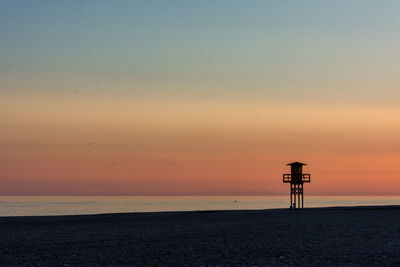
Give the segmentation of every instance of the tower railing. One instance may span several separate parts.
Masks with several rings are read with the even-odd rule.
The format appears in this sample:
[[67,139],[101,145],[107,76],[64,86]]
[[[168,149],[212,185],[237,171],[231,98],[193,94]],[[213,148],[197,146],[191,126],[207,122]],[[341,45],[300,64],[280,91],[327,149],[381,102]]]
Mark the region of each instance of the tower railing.
[[[292,181],[292,175],[290,174],[283,174],[283,182],[286,183],[291,183]],[[310,174],[302,174],[302,182],[305,183],[310,183]]]

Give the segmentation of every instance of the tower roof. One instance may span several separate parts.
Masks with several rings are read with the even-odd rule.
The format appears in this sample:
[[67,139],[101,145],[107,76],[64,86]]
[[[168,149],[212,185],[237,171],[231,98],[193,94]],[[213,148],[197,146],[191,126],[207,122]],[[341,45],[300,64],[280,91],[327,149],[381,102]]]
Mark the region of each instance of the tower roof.
[[293,162],[286,165],[290,166],[289,165],[291,166],[292,165],[307,165],[307,164],[299,162]]

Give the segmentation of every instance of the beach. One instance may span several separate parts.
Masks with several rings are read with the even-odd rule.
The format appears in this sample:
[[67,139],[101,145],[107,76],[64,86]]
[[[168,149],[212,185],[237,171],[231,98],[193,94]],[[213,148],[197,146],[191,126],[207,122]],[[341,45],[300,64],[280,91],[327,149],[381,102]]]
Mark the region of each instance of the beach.
[[308,208],[301,210],[275,209],[267,210],[217,211],[131,213],[91,215],[62,216],[0,217],[0,265],[51,266],[126,266],[251,266],[306,265],[400,265],[400,206],[377,206],[366,207]]

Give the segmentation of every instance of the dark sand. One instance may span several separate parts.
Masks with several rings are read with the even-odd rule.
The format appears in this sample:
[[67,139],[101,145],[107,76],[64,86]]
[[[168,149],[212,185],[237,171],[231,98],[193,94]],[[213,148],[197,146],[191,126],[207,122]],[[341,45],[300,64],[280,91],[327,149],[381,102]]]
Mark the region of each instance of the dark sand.
[[93,265],[133,265],[137,266],[160,265],[183,266],[187,265],[222,266],[309,265],[357,265],[361,266],[380,265],[400,265],[400,206],[368,207],[305,209],[300,211],[284,210],[183,212],[115,214],[74,216],[32,217],[0,217],[0,265],[58,266]]

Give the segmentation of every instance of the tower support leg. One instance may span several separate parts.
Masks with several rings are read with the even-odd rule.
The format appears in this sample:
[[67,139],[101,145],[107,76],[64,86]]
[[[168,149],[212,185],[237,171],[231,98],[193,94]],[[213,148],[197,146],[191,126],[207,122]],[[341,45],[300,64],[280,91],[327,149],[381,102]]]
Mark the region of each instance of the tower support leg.
[[302,204],[302,208],[304,208],[304,198],[303,189],[303,185],[301,185],[301,192]]
[[293,206],[293,187],[291,183],[290,185],[290,208],[294,207]]
[[297,189],[298,199],[298,208],[301,208],[301,204],[300,197],[301,199],[300,189],[300,185],[297,185]]

